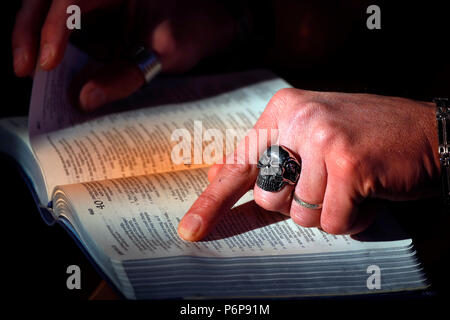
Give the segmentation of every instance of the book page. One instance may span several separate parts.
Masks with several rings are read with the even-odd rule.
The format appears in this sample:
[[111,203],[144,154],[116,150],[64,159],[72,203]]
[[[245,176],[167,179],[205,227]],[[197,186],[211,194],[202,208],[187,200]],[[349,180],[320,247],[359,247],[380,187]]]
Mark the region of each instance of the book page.
[[13,117],[0,119],[0,151],[8,155],[17,161],[30,183],[33,193],[37,198],[37,202],[42,206],[46,206],[49,200],[41,170],[38,166],[30,144],[28,130],[28,122],[26,117]]
[[[265,74],[252,73],[207,77],[189,78],[174,80],[164,78],[151,84],[131,97],[91,114],[84,113],[74,104],[70,94],[73,74],[80,71],[80,65],[87,63],[87,58],[72,46],[67,52],[62,64],[52,72],[38,70],[35,76],[29,121],[30,139],[34,151],[44,173],[47,188],[49,195],[55,186],[83,182],[158,173],[205,166],[203,159],[192,153],[186,155],[188,164],[173,162],[171,156],[172,150],[180,141],[173,138],[174,131],[182,129],[193,145],[197,140],[206,145],[204,135],[211,127],[225,133],[226,129],[238,129],[237,141],[252,127],[269,100],[276,91],[289,85],[281,79]],[[233,150],[226,150],[227,154]]]
[[263,211],[254,203],[251,191],[247,193],[221,221],[214,230],[205,240],[196,243],[183,241],[177,234],[177,227],[182,217],[208,183],[206,168],[102,181],[87,182],[79,184],[59,187],[55,190],[54,201],[56,214],[68,215],[67,218],[79,226],[79,231],[82,237],[99,251],[116,260],[128,260],[177,256],[222,257],[238,257],[337,252],[343,252],[349,250],[403,247],[410,245],[411,240],[361,242],[345,235],[341,236],[331,235],[315,228],[304,228],[297,225],[287,216]]

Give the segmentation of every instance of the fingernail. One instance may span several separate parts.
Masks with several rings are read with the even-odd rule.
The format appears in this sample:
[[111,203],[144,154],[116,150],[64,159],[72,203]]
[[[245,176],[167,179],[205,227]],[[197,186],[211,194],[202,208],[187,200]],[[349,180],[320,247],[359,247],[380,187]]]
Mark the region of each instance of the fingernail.
[[13,64],[14,70],[16,73],[20,73],[20,72],[26,64],[28,57],[24,49],[22,48],[15,48],[13,54]]
[[47,67],[54,55],[54,51],[53,46],[49,44],[45,44],[42,48],[40,56],[40,64],[43,68]]
[[106,96],[105,91],[98,87],[95,87],[86,93],[86,97],[83,102],[83,107],[87,110],[91,110],[96,108],[104,104],[106,100]]
[[182,219],[179,226],[179,233],[182,238],[186,240],[196,239],[195,238],[195,237],[198,233],[199,232],[202,225],[202,219],[199,215],[195,214],[189,214]]

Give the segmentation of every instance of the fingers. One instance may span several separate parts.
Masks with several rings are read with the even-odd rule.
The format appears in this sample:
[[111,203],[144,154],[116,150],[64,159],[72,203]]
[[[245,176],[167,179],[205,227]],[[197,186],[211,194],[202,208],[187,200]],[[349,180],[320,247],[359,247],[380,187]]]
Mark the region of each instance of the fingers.
[[204,237],[212,228],[220,217],[228,211],[255,183],[258,172],[256,165],[244,164],[225,164],[217,174],[211,183],[195,202],[180,222],[178,229],[179,235],[184,239],[190,241],[195,241]]
[[262,189],[256,185],[254,187],[254,193],[253,193],[255,201],[258,205],[266,210],[276,212],[282,213],[289,216],[292,198],[292,193],[295,186],[293,185],[286,184],[280,191],[276,192],[272,192],[266,191]]
[[[291,182],[289,183],[285,180],[284,184],[280,190],[274,192],[263,190],[265,189],[274,187],[279,184],[273,180],[278,175],[283,175],[283,178],[287,178],[290,166],[282,162],[282,158],[281,155],[284,150],[289,150],[289,157],[293,157],[297,160],[298,166],[297,170],[301,170],[301,158],[295,153],[291,147],[291,143],[288,141],[283,143],[278,142],[279,148],[270,147],[270,153],[265,152],[260,159],[261,169],[257,182],[254,187],[254,198],[256,203],[265,210],[277,212],[289,215],[293,191],[295,187],[295,184],[290,184],[295,181],[292,179],[298,179],[300,171],[296,171],[293,176],[290,176]],[[258,184],[262,185],[262,189]],[[273,171],[277,166],[278,168]]]
[[35,67],[38,53],[39,33],[47,11],[49,3],[49,0],[23,0],[22,5],[16,16],[15,24],[13,29],[12,38],[13,62],[14,71],[16,75],[21,77],[31,75]]
[[[316,158],[309,161],[302,160],[302,170],[299,181],[295,187],[286,185],[278,192],[268,192],[261,189],[256,185],[254,189],[254,197],[257,204],[266,210],[279,212],[290,215],[294,222],[304,227],[320,227],[325,231],[332,234],[352,234],[357,233],[363,230],[372,222],[373,212],[366,210],[365,214],[360,214],[358,208],[360,200],[353,196],[355,190],[350,183],[351,179],[345,180],[341,180],[340,178],[327,175],[325,161],[318,161]],[[311,204],[323,204],[323,209],[311,209],[301,205],[293,199],[293,192],[300,199]]]
[[113,6],[120,2],[119,0],[54,0],[51,4],[44,24],[41,31],[40,49],[39,60],[38,62],[41,68],[45,70],[50,70],[54,68],[60,63],[63,58],[72,30],[66,26],[68,16],[67,9],[70,5],[75,5],[79,6],[82,13],[86,13],[94,9],[102,7]]
[[67,9],[70,5],[78,5],[83,13],[89,12],[96,8],[117,5],[122,0],[59,0],[55,1],[47,0],[23,0],[23,4],[17,15],[12,37],[12,42],[14,65],[15,73],[19,76],[26,76],[31,74],[38,63],[43,70],[51,70],[59,64],[63,57],[69,38],[71,31],[66,24],[68,16]]
[[[274,96],[255,127],[280,129],[276,136],[266,140],[266,147],[276,143],[288,147],[299,146],[291,150],[298,152],[302,158],[302,170],[299,181],[295,187],[287,185],[277,193],[266,192],[254,185],[259,171],[256,165],[251,165],[246,161],[244,165],[232,164],[213,167],[208,175],[211,183],[186,214],[180,223],[178,231],[183,239],[191,241],[199,240],[211,230],[221,215],[225,214],[240,197],[253,187],[255,200],[260,206],[269,211],[276,211],[290,214],[294,222],[306,227],[320,227],[325,231],[332,234],[351,234],[359,232],[370,224],[372,215],[359,214],[358,207],[364,197],[357,185],[360,181],[360,162],[345,139],[340,139],[337,131],[330,125],[320,127],[310,124],[316,118],[311,116],[317,111],[317,104],[292,103],[294,95],[304,97],[304,93],[293,90],[282,90]],[[294,193],[297,197],[310,204],[324,204],[321,210],[309,209],[291,200]],[[237,152],[236,157],[246,152]],[[278,116],[283,112],[283,117]]]
[[[327,174],[324,162],[319,160],[306,158],[307,159],[302,159],[302,171],[298,183],[295,188],[294,193],[301,200],[311,204],[322,204],[324,200],[324,195],[327,182]],[[294,200],[293,199],[290,209],[290,215],[294,222],[305,227],[319,227],[320,225],[321,209],[312,209],[304,207]]]
[[67,9],[66,1],[53,1],[50,8],[41,32],[40,51],[38,64],[45,70],[49,70],[53,68],[62,60],[69,36],[70,31],[66,26],[66,7]]
[[138,90],[144,83],[144,76],[138,67],[125,61],[119,61],[101,68],[98,73],[90,80],[85,84],[81,90],[79,98],[81,108],[87,111],[92,111],[107,103],[124,98]]
[[335,176],[329,175],[325,192],[323,206],[320,218],[320,226],[325,231],[332,234],[352,234],[359,230],[352,229],[357,221],[358,210],[358,206],[361,201],[354,194],[354,189],[351,183],[352,180],[349,176],[346,180]]
[[[196,241],[201,239],[206,236],[218,221],[222,215],[226,214],[237,201],[249,190],[254,186],[258,174],[257,161],[258,155],[270,145],[278,139],[277,122],[277,115],[278,109],[270,101],[268,105],[249,134],[238,145],[235,152],[226,159],[225,164],[216,166],[209,175],[209,179],[213,179],[209,185],[191,207],[180,222],[178,229],[179,236],[188,241]],[[265,134],[260,135],[261,131]]]

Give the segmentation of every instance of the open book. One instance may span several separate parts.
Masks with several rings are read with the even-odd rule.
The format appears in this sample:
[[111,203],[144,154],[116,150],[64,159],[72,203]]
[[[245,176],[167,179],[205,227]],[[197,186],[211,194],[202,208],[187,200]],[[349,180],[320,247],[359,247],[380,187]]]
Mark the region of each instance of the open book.
[[14,158],[19,164],[47,223],[58,222],[67,229],[110,284],[125,297],[131,299],[164,298],[288,297],[359,294],[424,289],[427,284],[410,239],[404,236],[389,216],[382,214],[370,231],[356,239],[349,236],[334,236],[314,228],[302,228],[283,215],[263,211],[254,202],[250,191],[239,201],[205,240],[194,243],[183,241],[177,234],[177,226],[183,215],[207,185],[207,164],[173,163],[171,153],[178,141],[171,135],[175,129],[183,128],[194,137],[194,121],[201,121],[204,132],[209,128],[233,128],[247,130],[251,128],[273,94],[290,84],[269,73],[260,71],[216,76],[206,76],[172,79],[162,77],[133,96],[92,114],[81,113],[71,102],[71,87],[75,81],[74,74],[90,64],[89,58],[75,48],[69,47],[62,64],[52,72],[37,71],[34,80],[29,118],[7,118],[0,121],[0,150]]

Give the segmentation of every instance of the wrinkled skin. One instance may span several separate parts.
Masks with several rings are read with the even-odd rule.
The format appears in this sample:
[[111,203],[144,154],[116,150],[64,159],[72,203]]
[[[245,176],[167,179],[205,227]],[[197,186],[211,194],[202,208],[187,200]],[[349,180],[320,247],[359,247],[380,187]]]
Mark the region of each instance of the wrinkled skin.
[[[274,95],[256,124],[255,129],[278,129],[278,138],[268,143],[282,145],[298,154],[302,161],[302,173],[296,186],[285,186],[280,192],[267,192],[254,185],[259,171],[257,166],[246,162],[248,152],[245,148],[245,143],[241,143],[231,157],[242,159],[236,164],[217,165],[211,168],[209,175],[211,183],[187,213],[181,222],[178,231],[182,238],[193,241],[203,238],[240,197],[248,190],[253,188],[256,203],[266,210],[280,212],[290,216],[298,224],[307,227],[320,227],[331,234],[352,234],[360,232],[371,223],[374,214],[361,214],[358,209],[364,199],[376,198],[392,200],[404,200],[436,195],[439,191],[439,181],[440,169],[434,104],[399,98],[374,95],[303,91],[298,89],[283,89]],[[321,210],[308,209],[292,201],[293,191],[301,200],[314,204],[324,203]]]

